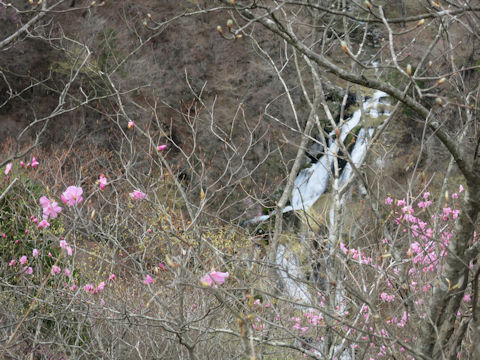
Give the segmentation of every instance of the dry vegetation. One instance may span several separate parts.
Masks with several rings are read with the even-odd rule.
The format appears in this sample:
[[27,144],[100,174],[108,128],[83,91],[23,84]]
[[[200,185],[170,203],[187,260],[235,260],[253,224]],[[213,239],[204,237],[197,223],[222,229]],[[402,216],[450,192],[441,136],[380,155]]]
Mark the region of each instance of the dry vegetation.
[[[0,359],[295,359],[302,357],[321,359],[475,359],[479,352],[480,327],[477,312],[479,265],[476,232],[480,198],[477,110],[479,76],[478,49],[478,1],[440,1],[260,1],[74,1],[0,2],[0,139],[0,258]],[[352,161],[344,150],[361,139],[357,132],[345,144],[338,140],[344,113],[351,114],[375,89],[388,92],[395,110],[378,128],[348,187],[343,190],[334,180],[312,208],[281,214],[292,198],[293,181],[300,170],[318,160],[308,153],[315,142],[324,154],[328,137],[339,144],[331,166],[334,172]],[[41,195],[59,203],[63,209],[47,228],[37,227],[42,218]],[[62,193],[71,184],[83,188],[83,200],[70,207],[60,201]],[[201,278],[217,271],[230,273],[224,283],[208,287]],[[306,298],[290,296],[288,281],[308,291]],[[273,215],[263,223],[248,220],[267,214]],[[109,180],[104,190],[100,188],[100,173]],[[41,15],[25,32],[21,26]],[[282,260],[277,256],[282,247],[289,250]],[[286,269],[288,262],[297,262],[298,269]],[[41,163],[34,168],[29,165],[33,156]],[[133,190],[147,195],[135,200]],[[74,250],[71,257],[63,240]],[[431,208],[421,204],[432,199]]]

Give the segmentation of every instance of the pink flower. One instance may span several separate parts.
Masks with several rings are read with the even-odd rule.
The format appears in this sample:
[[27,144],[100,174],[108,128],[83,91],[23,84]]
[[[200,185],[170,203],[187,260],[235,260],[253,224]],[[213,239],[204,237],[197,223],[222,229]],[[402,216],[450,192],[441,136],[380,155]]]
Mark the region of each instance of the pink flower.
[[39,253],[39,251],[35,248],[34,250],[33,248],[32,255],[34,258],[38,257]]
[[32,267],[25,267],[24,270],[25,273],[29,275],[30,275],[34,272],[33,271]]
[[135,123],[133,121],[129,121],[127,127],[129,129],[133,128],[135,127]]
[[79,203],[83,201],[83,196],[82,198],[83,191],[81,187],[71,186],[70,185],[62,195],[61,198],[63,202],[69,206],[72,206]]
[[460,212],[460,210],[454,210],[453,209],[452,214],[453,219],[457,219]]
[[163,144],[165,145],[161,145],[157,146],[157,150],[160,151],[162,151],[166,149],[167,147],[167,145]]
[[144,278],[143,282],[145,285],[150,284],[154,283],[153,282],[153,281],[152,277],[148,274],[147,273],[145,280]]
[[391,294],[393,295],[388,295],[387,293],[383,292],[380,296],[383,301],[389,302],[393,302],[395,298],[395,295]]
[[92,284],[86,284],[84,287],[84,291],[88,293],[89,293],[93,292],[94,288],[94,285]]
[[61,272],[61,268],[59,266],[55,265],[53,265],[50,273],[53,277],[55,274],[59,274]]
[[464,190],[464,188],[461,184],[459,187],[459,193],[463,192]]
[[115,280],[116,276],[115,274],[111,274],[109,277],[109,280]]
[[13,267],[15,265],[16,261],[13,259],[12,259],[9,264],[10,267]]
[[406,203],[405,199],[401,199],[403,200],[397,200],[397,206],[405,206],[406,204]]
[[54,220],[62,210],[62,209],[58,204],[57,202],[49,200],[46,196],[42,196],[39,201],[43,209],[43,218],[46,219],[50,216]]
[[25,255],[21,257],[19,261],[21,265],[24,265],[27,261],[27,255],[26,257]]
[[137,200],[144,199],[146,196],[146,194],[138,190],[135,190],[129,194],[132,199]]
[[32,158],[32,162],[31,164],[32,168],[35,168],[38,164],[39,166],[39,163],[35,157]]
[[107,185],[107,178],[102,174],[101,174],[98,181],[101,190],[104,190],[106,185]]
[[64,271],[66,276],[70,278],[71,274],[70,270],[67,268],[65,268]]
[[71,286],[68,288],[72,291],[74,291],[79,287],[75,284]]
[[105,283],[103,280],[97,287],[95,290],[98,292],[103,291],[105,287]]
[[214,271],[212,272],[207,274],[203,277],[200,279],[201,283],[205,286],[211,286],[215,283],[214,287],[218,287],[215,285],[222,285],[229,276],[230,275],[228,272],[224,272],[226,273]]
[[40,222],[37,227],[39,228],[37,229],[46,228],[50,226],[50,224],[46,219],[45,219],[41,221]]
[[453,199],[457,199],[458,197],[458,193],[453,193],[452,196]]
[[429,207],[432,203],[432,202],[428,200],[426,201],[422,201],[418,203],[418,207],[421,208],[425,208]]
[[471,300],[471,295],[469,294],[465,294],[463,298],[463,301],[466,302],[470,302]]
[[4,170],[5,175],[8,175],[11,171],[12,167],[12,163],[8,163],[6,166],[5,171]]
[[60,242],[60,247],[65,249],[67,252],[68,256],[72,256],[73,255],[73,251],[72,249],[66,241],[62,238],[62,240]]
[[22,161],[20,161],[20,166],[23,168],[25,165],[26,164]]
[[391,197],[387,197],[385,200],[385,205],[391,205],[393,203],[393,199]]

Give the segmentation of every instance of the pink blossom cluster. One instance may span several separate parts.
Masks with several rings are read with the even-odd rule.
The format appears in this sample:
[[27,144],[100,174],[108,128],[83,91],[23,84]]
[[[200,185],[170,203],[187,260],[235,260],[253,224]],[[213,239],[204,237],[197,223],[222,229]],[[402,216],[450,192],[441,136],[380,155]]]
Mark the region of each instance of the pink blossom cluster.
[[213,272],[208,273],[200,279],[201,283],[205,286],[209,286],[210,288],[213,284],[213,287],[217,287],[217,285],[222,285],[229,276],[230,274],[227,272],[211,271]]
[[[39,163],[36,158],[37,157],[32,157],[32,161],[26,164],[22,161],[20,161],[20,166],[21,168],[26,167],[27,169],[31,167],[34,168],[36,168],[39,164]],[[12,170],[13,165],[12,161],[5,166],[4,174],[8,176]]]
[[[84,291],[89,294],[97,294],[101,292],[105,289],[106,285],[106,281],[101,281],[96,287],[93,283],[88,283],[83,286]],[[111,274],[108,279],[108,280],[112,281],[115,280],[116,276],[113,274]],[[76,290],[76,285],[75,288]]]

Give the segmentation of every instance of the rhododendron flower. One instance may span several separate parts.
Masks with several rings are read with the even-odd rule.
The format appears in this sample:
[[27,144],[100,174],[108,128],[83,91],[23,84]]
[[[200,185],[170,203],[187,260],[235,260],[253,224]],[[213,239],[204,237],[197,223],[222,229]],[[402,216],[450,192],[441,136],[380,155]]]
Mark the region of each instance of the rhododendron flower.
[[33,271],[32,267],[25,267],[24,270],[25,273],[29,275],[33,273]]
[[62,195],[61,198],[64,203],[70,206],[72,206],[79,203],[83,201],[83,196],[82,198],[83,191],[81,187],[71,186],[70,185]]
[[61,268],[59,266],[55,265],[53,265],[50,273],[53,277],[55,274],[59,274],[61,272]]
[[103,280],[97,287],[95,290],[95,291],[99,292],[104,290],[105,284],[105,283]]
[[153,281],[152,277],[148,274],[147,273],[145,280],[144,278],[143,282],[145,285],[150,284],[154,283],[153,282]]
[[12,164],[13,163],[9,163],[6,165],[5,172],[4,170],[5,175],[7,175],[11,172]]
[[33,248],[32,255],[34,258],[38,257],[39,251],[35,248],[34,250]]
[[466,302],[470,302],[471,300],[471,295],[469,294],[465,294],[463,298],[463,301]]
[[157,146],[157,150],[160,151],[162,151],[166,149],[167,147],[167,145],[163,144],[165,145],[161,145]]
[[115,280],[116,276],[115,274],[111,274],[109,277],[109,280]]
[[102,174],[101,174],[98,181],[101,190],[104,190],[106,185],[107,185],[107,178]]
[[385,205],[389,205],[393,203],[393,199],[391,197],[387,197],[385,200]]
[[383,301],[389,302],[393,302],[395,298],[395,295],[391,294],[393,295],[388,295],[387,293],[383,292],[380,296]]
[[207,274],[203,277],[200,279],[201,283],[205,286],[210,286],[214,285],[215,288],[217,284],[219,285],[223,284],[230,274],[227,272],[224,273],[222,272],[213,271],[213,272]]
[[40,222],[37,227],[39,228],[37,229],[46,228],[50,226],[50,224],[46,219],[45,219],[41,221]]
[[32,158],[32,162],[31,164],[32,168],[35,168],[38,164],[39,166],[39,163],[35,157]]
[[40,203],[43,209],[43,218],[46,219],[50,216],[54,220],[62,210],[62,209],[58,204],[57,202],[49,200],[46,196],[42,196],[39,200]]
[[23,255],[20,259],[19,261],[21,265],[24,265],[27,261],[27,256]]
[[129,121],[127,127],[129,129],[133,128],[135,127],[135,123],[133,121]]
[[62,240],[60,242],[60,247],[65,249],[66,250],[68,255],[71,256],[72,256],[73,252],[72,248],[69,245],[62,237]]
[[26,164],[22,161],[20,161],[20,166],[23,168],[25,165]]
[[70,270],[67,268],[65,268],[64,271],[65,275],[70,278],[71,274]]
[[88,293],[89,293],[93,292],[94,288],[94,285],[92,284],[86,284],[84,287],[84,291]]
[[146,196],[146,194],[138,190],[135,190],[129,194],[132,199],[137,200],[144,199]]
[[16,261],[13,259],[9,262],[9,266],[12,267],[15,265]]
[[405,206],[406,204],[406,203],[405,199],[401,199],[403,200],[397,200],[397,206]]
[[418,207],[421,208],[425,208],[429,207],[432,203],[432,202],[428,200],[426,201],[422,201],[418,203]]
[[463,192],[464,190],[464,188],[461,184],[459,187],[459,193]]
[[457,219],[460,212],[460,210],[454,210],[453,209],[452,214],[453,219]]

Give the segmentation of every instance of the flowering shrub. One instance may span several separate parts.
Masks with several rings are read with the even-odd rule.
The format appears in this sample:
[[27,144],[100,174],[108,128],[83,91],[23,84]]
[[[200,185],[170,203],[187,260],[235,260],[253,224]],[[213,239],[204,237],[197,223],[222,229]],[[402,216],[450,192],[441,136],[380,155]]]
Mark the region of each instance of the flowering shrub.
[[[147,196],[139,190],[128,193],[127,184],[116,198],[115,187],[100,175],[89,187],[70,186],[59,195],[66,207],[58,206],[58,194],[48,192],[41,184],[28,191],[28,204],[9,191],[1,204],[8,210],[8,206],[21,206],[22,217],[15,224],[25,236],[12,242],[11,234],[17,231],[14,227],[3,235],[3,248],[7,250],[1,276],[12,287],[29,286],[28,300],[38,293],[45,306],[38,306],[26,300],[18,306],[19,312],[12,312],[12,319],[21,320],[21,314],[31,308],[41,317],[70,306],[76,309],[68,320],[55,317],[55,326],[61,326],[67,345],[73,336],[87,344],[97,343],[99,326],[108,338],[115,339],[120,331],[129,331],[130,325],[119,320],[120,308],[137,321],[153,321],[152,325],[171,326],[172,321],[180,327],[185,326],[190,334],[214,333],[221,338],[230,336],[273,339],[280,337],[291,344],[283,356],[294,358],[298,352],[320,359],[324,343],[335,333],[354,352],[363,351],[371,360],[392,357],[415,359],[416,330],[427,317],[433,285],[442,269],[460,212],[457,205],[462,198],[462,188],[455,192],[437,215],[433,210],[435,202],[427,191],[414,201],[388,197],[383,201],[387,214],[384,225],[390,232],[378,242],[364,244],[358,240],[340,241],[330,264],[342,264],[348,291],[339,296],[338,289],[309,281],[307,287],[309,303],[277,293],[269,264],[262,256],[261,248],[251,242],[252,238],[241,237],[241,230],[207,224],[200,234],[186,229],[192,224],[185,223],[181,213],[165,206],[156,196],[161,192],[151,187],[152,201],[132,202],[127,199],[140,200]],[[120,204],[116,209],[124,216],[117,218],[101,207],[93,208],[84,202],[84,198],[98,197],[104,201]],[[468,287],[462,299],[463,307],[458,316],[468,313],[474,294]],[[47,350],[72,357],[76,349],[63,346],[61,351],[53,346]],[[26,175],[14,190],[26,189],[31,180]],[[3,180],[5,189],[16,169],[14,165]],[[162,312],[173,314],[171,319],[158,317]],[[80,333],[74,323],[86,323]],[[461,285],[447,284],[453,291]],[[304,283],[305,279],[295,278],[297,284]],[[97,227],[93,232],[87,219]],[[165,341],[160,333],[156,341]],[[107,239],[95,243],[90,239]],[[205,271],[214,268],[226,271]],[[33,331],[25,323],[26,331]]]

